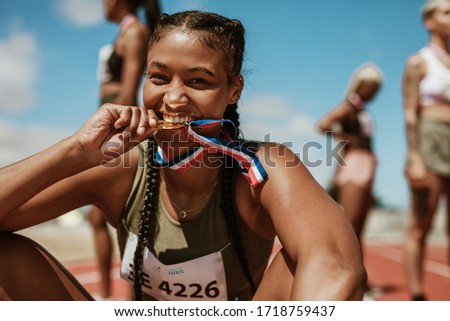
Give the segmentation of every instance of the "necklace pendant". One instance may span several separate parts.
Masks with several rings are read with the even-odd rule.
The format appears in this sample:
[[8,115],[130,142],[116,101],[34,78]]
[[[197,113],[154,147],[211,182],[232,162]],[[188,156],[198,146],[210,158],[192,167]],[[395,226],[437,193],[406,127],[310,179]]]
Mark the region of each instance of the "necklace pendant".
[[185,219],[187,216],[187,212],[184,210],[183,210],[179,212],[179,216],[181,219]]

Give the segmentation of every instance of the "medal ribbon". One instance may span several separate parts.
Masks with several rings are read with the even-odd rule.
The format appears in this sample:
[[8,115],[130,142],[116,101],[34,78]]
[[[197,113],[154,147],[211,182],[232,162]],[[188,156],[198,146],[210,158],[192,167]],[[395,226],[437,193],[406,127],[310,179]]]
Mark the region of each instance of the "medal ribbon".
[[231,138],[225,130],[222,130],[223,138],[211,137],[196,133],[193,128],[207,128],[228,123],[234,124],[230,120],[226,119],[216,120],[207,119],[203,120],[198,120],[190,122],[185,128],[187,136],[190,140],[199,144],[181,156],[171,159],[164,152],[158,145],[156,159],[157,163],[162,167],[166,167],[180,172],[190,168],[207,153],[218,152],[233,158],[240,168],[241,172],[250,184],[255,187],[267,178],[267,174],[258,157],[255,153]]

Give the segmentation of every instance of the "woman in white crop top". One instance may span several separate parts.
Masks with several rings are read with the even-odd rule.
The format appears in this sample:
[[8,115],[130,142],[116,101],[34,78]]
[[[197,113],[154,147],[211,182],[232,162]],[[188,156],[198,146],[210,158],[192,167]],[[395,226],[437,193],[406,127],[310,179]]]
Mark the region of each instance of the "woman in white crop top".
[[426,300],[423,288],[423,263],[426,237],[432,225],[432,221],[441,196],[446,196],[448,205],[450,198],[450,55],[449,51],[450,29],[450,0],[427,0],[422,8],[422,17],[424,25],[429,34],[429,42],[427,46],[409,58],[406,64],[403,79],[403,95],[404,113],[407,136],[407,155],[405,167],[405,175],[410,187],[412,217],[406,238],[405,249],[405,265],[411,300]]

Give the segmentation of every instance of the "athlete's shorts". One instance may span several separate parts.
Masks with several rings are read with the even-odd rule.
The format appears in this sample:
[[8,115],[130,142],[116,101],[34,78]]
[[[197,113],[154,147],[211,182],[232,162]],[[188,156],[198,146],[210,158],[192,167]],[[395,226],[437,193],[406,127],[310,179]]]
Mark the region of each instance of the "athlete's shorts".
[[363,149],[349,149],[344,156],[344,160],[346,164],[340,165],[337,169],[335,180],[336,185],[340,187],[348,183],[351,183],[363,187],[365,187],[372,183],[374,179],[377,162],[376,156],[371,152],[367,150]]
[[442,122],[434,120],[422,119],[419,125],[419,151],[428,169],[437,174],[445,177],[450,178],[450,123]]

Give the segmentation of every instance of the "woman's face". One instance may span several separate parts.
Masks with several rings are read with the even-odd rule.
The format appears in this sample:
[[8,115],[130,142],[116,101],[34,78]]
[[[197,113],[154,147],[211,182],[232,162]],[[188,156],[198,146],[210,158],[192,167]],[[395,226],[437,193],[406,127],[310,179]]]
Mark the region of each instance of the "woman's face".
[[116,7],[116,4],[117,0],[103,0],[103,7],[105,18],[109,21],[113,21],[114,15],[114,11]]
[[198,119],[221,119],[228,104],[235,103],[242,89],[242,83],[236,79],[232,80],[230,84],[227,78],[226,66],[221,52],[207,47],[193,34],[177,30],[173,30],[167,33],[157,42],[152,45],[147,55],[147,73],[144,85],[143,98],[144,106],[155,110],[159,117],[169,122],[183,122]]
[[430,16],[425,20],[425,24],[427,28],[430,32],[434,32],[446,37],[450,38],[450,0],[443,0],[439,4]]
[[372,81],[362,81],[358,87],[356,91],[357,93],[361,98],[364,102],[368,102],[372,100],[377,93],[379,89],[380,85],[378,82]]

